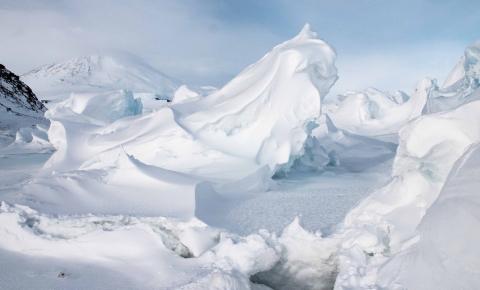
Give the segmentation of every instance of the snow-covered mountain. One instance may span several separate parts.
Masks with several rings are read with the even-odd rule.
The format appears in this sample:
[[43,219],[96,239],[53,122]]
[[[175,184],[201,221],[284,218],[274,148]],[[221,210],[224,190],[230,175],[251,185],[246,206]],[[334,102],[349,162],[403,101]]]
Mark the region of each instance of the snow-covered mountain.
[[49,122],[44,116],[46,109],[44,105],[39,101],[29,86],[22,82],[18,76],[10,71],[0,64],[0,148],[2,152],[6,152],[10,150],[13,145],[13,151],[40,151],[49,150],[50,147],[48,143],[46,131]]
[[178,81],[171,77],[161,72],[137,58],[129,55],[117,54],[119,55],[94,55],[75,58],[61,63],[46,65],[22,75],[22,80],[27,83],[40,98],[48,100],[63,99],[70,95],[70,93],[85,93],[100,92],[124,89],[137,93],[145,93],[152,94],[161,99],[171,99],[175,91],[178,87]]
[[33,124],[45,121],[43,116],[46,109],[44,105],[39,101],[29,86],[22,82],[18,76],[10,71],[0,64],[0,128],[4,129],[9,128],[18,128],[19,126]]

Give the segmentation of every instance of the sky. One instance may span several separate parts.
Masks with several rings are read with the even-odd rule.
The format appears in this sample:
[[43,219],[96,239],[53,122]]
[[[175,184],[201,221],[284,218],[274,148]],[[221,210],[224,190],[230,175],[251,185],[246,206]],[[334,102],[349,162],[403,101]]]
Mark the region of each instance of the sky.
[[409,92],[414,88],[415,83],[424,77],[434,77],[442,81],[463,53],[464,48],[480,38],[480,0],[404,0],[400,1],[378,0],[290,0],[159,0],[0,0],[0,62],[15,72],[21,74],[43,64],[58,62],[74,57],[93,54],[107,54],[111,52],[126,52],[139,56],[154,67],[188,84],[221,86],[248,65],[259,59],[275,45],[296,35],[306,22],[337,51],[337,65],[339,72],[339,80],[333,89],[335,93],[372,87],[392,91],[399,89]]

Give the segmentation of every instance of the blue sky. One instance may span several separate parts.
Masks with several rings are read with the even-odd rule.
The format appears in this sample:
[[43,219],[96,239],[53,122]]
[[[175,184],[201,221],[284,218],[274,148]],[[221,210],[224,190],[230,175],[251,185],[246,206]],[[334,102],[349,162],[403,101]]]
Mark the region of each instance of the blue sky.
[[231,1],[223,0],[190,0],[164,1],[142,0],[133,1],[123,0],[0,0],[0,36],[2,40],[0,47],[0,61],[19,73],[41,64],[64,60],[76,56],[97,53],[107,53],[112,50],[125,51],[138,55],[159,69],[189,83],[222,85],[243,68],[258,59],[276,44],[294,36],[307,21],[323,40],[327,40],[338,52],[339,81],[335,88],[335,92],[372,86],[388,90],[402,89],[409,91],[419,79],[425,76],[443,78],[461,55],[465,46],[480,38],[480,1],[426,0],[411,1],[349,0],[316,1],[256,0]]

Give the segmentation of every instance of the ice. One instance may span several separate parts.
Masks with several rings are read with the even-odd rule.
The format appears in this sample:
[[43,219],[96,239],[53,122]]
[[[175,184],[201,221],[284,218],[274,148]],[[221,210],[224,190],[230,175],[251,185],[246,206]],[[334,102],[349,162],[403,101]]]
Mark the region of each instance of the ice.
[[437,87],[431,92],[427,107],[429,113],[450,110],[471,101],[480,99],[480,42],[477,42],[466,48],[463,56],[451,72],[441,87]]
[[[297,36],[275,47],[257,62],[249,66],[222,88],[178,86],[176,82],[137,60],[106,56],[84,57],[35,70],[24,77],[50,101],[44,120],[42,109],[36,116],[44,122],[32,122],[32,116],[19,117],[19,126],[8,127],[8,134],[1,134],[0,164],[0,265],[8,270],[0,272],[0,288],[75,289],[318,289],[475,289],[478,284],[478,234],[474,230],[478,225],[477,177],[479,173],[480,107],[478,84],[478,44],[469,47],[442,87],[430,79],[421,80],[411,95],[401,92],[392,94],[371,88],[341,95],[333,102],[325,102],[325,98],[337,79],[334,50],[306,25]],[[1,87],[10,91],[16,86],[3,82]]]

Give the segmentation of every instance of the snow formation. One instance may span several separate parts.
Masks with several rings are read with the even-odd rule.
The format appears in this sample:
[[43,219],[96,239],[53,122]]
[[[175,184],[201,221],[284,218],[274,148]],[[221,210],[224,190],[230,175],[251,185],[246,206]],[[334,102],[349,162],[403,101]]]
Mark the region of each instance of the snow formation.
[[[372,88],[339,96],[336,101],[325,105],[324,99],[337,78],[334,50],[306,26],[297,36],[275,47],[261,59],[248,67],[222,88],[197,93],[185,86],[178,87],[173,81],[149,67],[135,62],[126,63],[111,57],[86,57],[36,70],[23,77],[47,98],[55,100],[45,115],[50,121],[48,140],[56,150],[37,174],[14,191],[0,189],[0,268],[7,265],[15,271],[0,272],[0,280],[8,288],[29,288],[34,282],[38,289],[62,288],[117,289],[389,289],[471,289],[478,287],[479,235],[473,229],[478,226],[478,181],[480,154],[479,45],[470,46],[441,89],[434,80],[421,80],[411,96],[404,93],[389,94]],[[374,178],[384,183],[348,213],[344,221],[327,234],[304,230],[298,217],[280,233],[260,230],[244,236],[212,226],[226,206],[247,201],[267,192],[282,196],[281,191],[295,186],[289,176],[317,178],[322,172],[322,181],[330,179],[337,183],[348,182],[351,175]],[[10,107],[6,119],[43,120],[44,108],[23,83],[3,70],[1,105]],[[15,145],[46,139],[46,132],[32,126],[15,130]],[[173,101],[154,105],[155,96]],[[357,191],[359,182],[351,185],[351,195]],[[313,191],[313,182],[304,186],[304,190]],[[23,114],[11,114],[14,108]]]
[[441,87],[435,86],[430,96],[427,107],[429,113],[450,110],[471,101],[480,99],[480,42],[478,42],[466,48],[464,54],[449,75]]
[[[465,177],[465,187],[460,190],[452,192],[448,187],[449,174],[455,176],[454,165],[471,146],[480,142],[480,101],[475,101],[463,105],[454,110],[423,116],[411,122],[401,129],[399,147],[394,161],[391,181],[384,187],[374,192],[357,207],[348,214],[339,235],[343,241],[339,251],[339,273],[336,283],[336,289],[438,289],[439,285],[465,285],[466,289],[478,282],[477,274],[466,256],[456,255],[455,249],[462,245],[475,256],[474,237],[471,244],[462,243],[465,235],[446,235],[450,229],[443,219],[450,217],[447,210],[439,216],[439,211],[444,197],[439,197],[442,190],[456,200],[455,206],[461,211],[473,212],[469,205],[471,197],[467,195],[475,189],[475,178]],[[454,216],[459,225],[467,225],[472,223],[471,218],[466,214]],[[443,234],[432,243],[432,231]],[[453,273],[463,273],[459,281],[455,281]],[[421,279],[417,276],[427,272],[430,273]],[[420,252],[426,245],[428,250]]]

